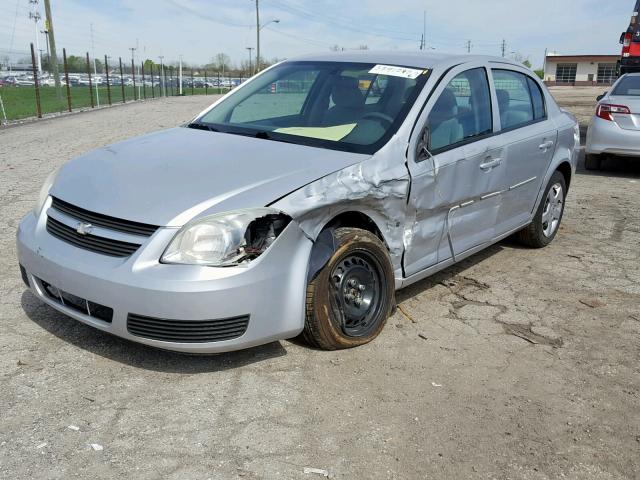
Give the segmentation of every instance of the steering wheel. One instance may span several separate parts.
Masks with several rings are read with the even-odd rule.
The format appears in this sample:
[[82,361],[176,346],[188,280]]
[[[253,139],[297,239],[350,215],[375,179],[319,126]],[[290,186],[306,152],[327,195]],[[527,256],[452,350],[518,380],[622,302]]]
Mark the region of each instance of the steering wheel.
[[369,118],[379,121],[380,123],[387,124],[386,127],[387,129],[392,125],[394,121],[393,117],[380,112],[370,112],[361,117],[362,120]]

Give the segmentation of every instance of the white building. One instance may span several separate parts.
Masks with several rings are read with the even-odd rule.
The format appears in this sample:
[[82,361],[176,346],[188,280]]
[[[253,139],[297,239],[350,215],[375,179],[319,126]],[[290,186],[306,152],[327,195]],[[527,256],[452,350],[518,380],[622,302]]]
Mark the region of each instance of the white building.
[[568,56],[551,54],[546,57],[544,72],[544,80],[547,85],[589,86],[602,85],[611,85],[616,79],[617,63],[620,59],[620,55],[576,55]]

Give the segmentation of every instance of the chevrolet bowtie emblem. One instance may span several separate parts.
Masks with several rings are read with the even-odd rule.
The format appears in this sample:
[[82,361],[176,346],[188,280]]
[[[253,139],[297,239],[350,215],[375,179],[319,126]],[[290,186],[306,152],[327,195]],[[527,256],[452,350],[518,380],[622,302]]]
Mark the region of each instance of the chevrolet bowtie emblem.
[[79,222],[76,226],[76,232],[81,235],[86,235],[90,233],[93,227],[90,223],[83,222]]

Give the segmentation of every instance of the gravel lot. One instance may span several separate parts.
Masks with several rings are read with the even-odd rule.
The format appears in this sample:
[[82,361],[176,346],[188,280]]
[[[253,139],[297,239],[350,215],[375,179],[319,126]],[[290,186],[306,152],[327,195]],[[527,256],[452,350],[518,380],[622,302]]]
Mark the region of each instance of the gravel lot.
[[[572,184],[563,225],[553,245],[543,250],[528,250],[506,241],[398,294],[400,307],[376,342],[354,350],[326,353],[287,341],[236,353],[214,356],[189,356],[156,350],[114,338],[65,317],[38,302],[22,285],[15,255],[14,235],[19,220],[32,206],[47,172],[74,156],[101,145],[184,122],[212,101],[212,97],[184,97],[122,106],[0,130],[0,245],[4,253],[0,259],[0,479],[132,478],[141,479],[322,478],[304,471],[305,466],[326,469],[332,479],[428,478],[456,479],[640,479],[640,162],[610,161],[599,175],[579,171]],[[554,89],[554,94],[586,122],[601,89]]]

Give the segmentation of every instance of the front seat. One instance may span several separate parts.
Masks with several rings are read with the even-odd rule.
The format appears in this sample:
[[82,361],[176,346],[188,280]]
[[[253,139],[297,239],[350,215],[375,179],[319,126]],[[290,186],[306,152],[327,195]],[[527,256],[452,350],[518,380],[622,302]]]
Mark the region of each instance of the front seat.
[[453,91],[447,88],[443,92],[431,111],[429,118],[430,130],[430,148],[436,150],[459,142],[464,139],[464,132],[463,127],[457,117],[458,113],[458,105]]
[[336,79],[331,91],[331,96],[334,106],[329,109],[325,115],[324,120],[324,125],[343,125],[357,122],[364,113],[365,98],[358,87],[359,83],[357,78],[339,76]]

